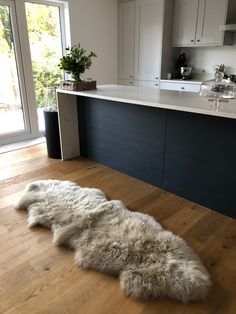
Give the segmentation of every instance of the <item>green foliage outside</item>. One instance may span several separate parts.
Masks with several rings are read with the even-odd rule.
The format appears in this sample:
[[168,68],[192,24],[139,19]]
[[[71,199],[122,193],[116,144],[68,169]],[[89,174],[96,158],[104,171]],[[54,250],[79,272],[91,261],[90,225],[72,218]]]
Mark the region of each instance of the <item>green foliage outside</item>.
[[[19,91],[15,75],[15,57],[13,47],[13,43],[12,28],[11,24],[9,7],[5,5],[4,6],[0,5],[0,59],[1,57],[0,64],[0,85],[1,83],[0,89],[0,93],[1,97],[0,102],[4,106],[5,110],[10,106],[15,105],[16,107],[20,105]],[[11,86],[4,86],[4,81],[10,81],[12,82]]]
[[[62,72],[58,66],[58,62],[62,55],[59,16],[58,8],[56,7],[33,3],[26,3],[26,12],[28,32],[30,43],[32,65],[35,88],[37,107],[45,107],[45,101],[44,94],[45,88],[53,86],[58,86],[62,77]],[[9,7],[5,5],[0,7],[0,54],[7,54],[9,58],[11,58],[13,63],[15,62],[13,42],[9,8]]]
[[34,78],[37,107],[45,107],[45,88],[59,85],[62,78],[62,71],[57,67],[58,61],[62,56],[61,45],[60,24],[59,19],[58,8],[50,6],[32,3],[26,3],[26,11],[28,32],[30,41],[31,54],[33,74]]
[[33,73],[35,85],[35,90],[37,103],[37,107],[45,107],[45,90],[47,87],[51,87],[53,86],[57,87],[61,79],[61,71],[58,71],[57,67],[54,67],[56,66],[52,64],[46,65],[41,65],[34,61],[32,63],[33,69]]
[[57,21],[57,12],[54,11],[58,8],[53,8],[46,5],[36,4],[30,3],[26,3],[26,7],[27,23],[28,31],[30,35],[32,41],[35,42],[43,40],[43,35],[48,34],[51,38],[55,38],[58,36]]
[[7,52],[10,54],[12,53],[13,45],[13,41],[11,27],[11,23],[9,13],[9,8],[6,6],[0,6],[0,38],[1,42],[0,49],[0,53],[4,53]]

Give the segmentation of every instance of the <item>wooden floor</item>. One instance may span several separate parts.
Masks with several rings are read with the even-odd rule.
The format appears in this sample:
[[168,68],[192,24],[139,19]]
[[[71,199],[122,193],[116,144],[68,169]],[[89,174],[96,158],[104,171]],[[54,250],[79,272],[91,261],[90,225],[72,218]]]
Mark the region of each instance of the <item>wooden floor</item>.
[[[189,313],[210,314],[236,314],[236,221],[215,212],[163,191],[155,187],[94,162],[84,159],[62,161],[48,158],[46,153],[45,144],[40,144],[32,147],[0,155],[0,276],[0,313],[7,313],[109,313],[118,313],[131,314],[136,313],[185,314]],[[120,199],[132,210],[147,213],[153,216],[166,228],[183,237],[199,255],[211,273],[214,284],[213,289],[206,303],[193,303],[184,305],[180,303],[166,299],[143,303],[124,297],[119,287],[118,279],[97,272],[81,270],[75,263],[73,252],[65,248],[55,247],[52,243],[52,236],[50,231],[41,227],[29,229],[26,222],[27,216],[26,212],[18,212],[13,209],[13,204],[18,198],[26,183],[39,179],[67,179],[77,182],[80,186],[96,187],[102,189],[110,199]]]

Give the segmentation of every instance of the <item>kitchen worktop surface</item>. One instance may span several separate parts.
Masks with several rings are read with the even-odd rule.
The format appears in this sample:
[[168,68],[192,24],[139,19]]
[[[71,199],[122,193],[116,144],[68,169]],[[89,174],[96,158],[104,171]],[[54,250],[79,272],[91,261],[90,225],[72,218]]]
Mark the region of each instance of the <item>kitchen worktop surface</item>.
[[236,100],[234,99],[227,101],[222,101],[216,109],[213,105],[213,101],[209,101],[207,97],[202,97],[196,93],[167,90],[163,90],[152,87],[143,87],[115,85],[98,85],[96,90],[78,91],[72,91],[57,89],[57,93],[61,93],[89,97],[100,99],[129,103],[138,105],[182,111],[209,115],[222,117],[236,119]]

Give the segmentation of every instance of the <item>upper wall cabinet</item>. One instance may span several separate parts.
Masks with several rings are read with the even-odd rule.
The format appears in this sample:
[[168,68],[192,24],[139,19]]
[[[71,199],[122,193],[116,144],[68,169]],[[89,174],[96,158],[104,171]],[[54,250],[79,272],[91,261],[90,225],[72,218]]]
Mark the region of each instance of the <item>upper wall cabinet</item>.
[[195,41],[196,25],[197,21],[198,9],[198,0],[176,0],[175,2],[174,13],[173,30],[172,37],[173,45],[175,46],[194,45]]
[[173,46],[178,47],[185,46],[205,46],[224,45],[224,33],[220,29],[220,25],[225,24],[227,15],[228,0],[175,0],[174,16],[173,27],[173,39],[172,37]]
[[136,0],[134,1],[120,2],[119,5],[119,79],[132,81],[135,80],[155,81],[160,79],[161,63],[162,44],[164,0]]

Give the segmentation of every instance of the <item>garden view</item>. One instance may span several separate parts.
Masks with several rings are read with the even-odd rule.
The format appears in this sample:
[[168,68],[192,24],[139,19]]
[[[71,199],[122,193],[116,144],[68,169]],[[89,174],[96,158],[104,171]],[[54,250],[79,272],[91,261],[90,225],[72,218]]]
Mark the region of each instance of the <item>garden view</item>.
[[[62,51],[59,10],[58,7],[26,2],[25,7],[32,66],[35,90],[39,124],[41,129],[43,129],[43,119],[42,112],[45,105],[45,88],[58,85],[61,79],[62,75],[61,71],[58,66],[59,60],[62,55]],[[8,5],[0,5],[0,134],[13,131],[10,126],[14,127],[14,131],[24,129],[24,124],[22,110],[22,104],[20,95],[19,78],[16,63],[16,47],[14,43],[10,9]]]

